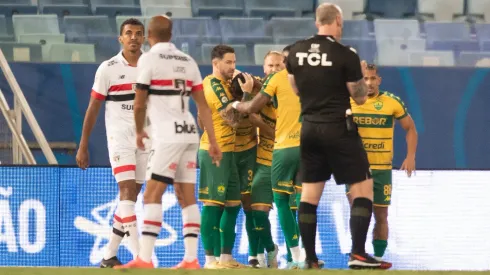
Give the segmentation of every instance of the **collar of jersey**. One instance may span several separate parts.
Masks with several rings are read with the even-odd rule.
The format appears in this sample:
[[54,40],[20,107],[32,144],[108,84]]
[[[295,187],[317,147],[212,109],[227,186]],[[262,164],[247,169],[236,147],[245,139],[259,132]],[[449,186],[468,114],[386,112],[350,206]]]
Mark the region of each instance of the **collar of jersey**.
[[[130,65],[128,61],[126,59],[123,54],[123,53],[122,49],[117,56],[118,56],[118,57],[124,65],[130,66],[135,67],[131,65]],[[142,55],[144,52],[142,49],[141,51]]]
[[157,43],[151,47],[150,51],[166,50],[175,49],[175,47],[173,43],[169,42],[159,42]]
[[319,38],[325,38],[329,37],[335,40],[335,38],[331,35],[324,35],[316,34],[315,36]]

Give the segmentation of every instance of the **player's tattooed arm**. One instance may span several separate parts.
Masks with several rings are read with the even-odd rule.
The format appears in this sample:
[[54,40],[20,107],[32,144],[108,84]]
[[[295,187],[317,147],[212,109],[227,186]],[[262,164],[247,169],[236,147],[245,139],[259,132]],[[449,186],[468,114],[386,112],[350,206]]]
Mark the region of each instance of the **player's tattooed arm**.
[[[270,98],[266,96],[261,93],[258,93],[252,100],[245,102],[239,102],[241,103],[235,102],[233,103],[228,105],[227,109],[236,109],[239,113],[246,114],[257,113],[269,102]],[[234,107],[233,104],[237,104]]]
[[226,108],[222,109],[219,113],[220,115],[225,121],[228,125],[234,128],[236,128],[243,117],[244,116],[239,113],[240,112],[228,107],[232,104],[228,104],[230,105]]
[[361,79],[355,82],[347,82],[347,86],[349,91],[352,98],[356,103],[356,104],[361,105],[365,103],[367,99],[368,88],[364,80],[365,79]]

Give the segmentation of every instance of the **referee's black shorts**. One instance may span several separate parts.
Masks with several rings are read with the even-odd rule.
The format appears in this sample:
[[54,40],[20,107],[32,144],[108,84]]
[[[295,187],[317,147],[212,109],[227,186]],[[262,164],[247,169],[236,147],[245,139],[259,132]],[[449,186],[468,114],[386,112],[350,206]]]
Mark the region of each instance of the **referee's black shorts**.
[[371,177],[369,162],[360,137],[357,131],[348,131],[345,122],[337,123],[316,123],[303,121],[301,133],[301,165],[300,172],[303,183],[310,183],[330,180],[332,173],[337,184],[351,184],[363,181]]

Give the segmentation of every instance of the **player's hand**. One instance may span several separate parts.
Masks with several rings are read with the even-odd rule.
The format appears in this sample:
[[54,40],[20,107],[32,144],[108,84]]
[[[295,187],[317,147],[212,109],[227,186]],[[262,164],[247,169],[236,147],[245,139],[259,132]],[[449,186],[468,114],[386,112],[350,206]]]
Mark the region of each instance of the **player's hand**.
[[141,132],[143,133],[137,133],[136,141],[137,143],[137,147],[142,150],[146,150],[145,149],[144,139],[148,139],[149,138],[147,133],[146,132],[146,131]]
[[242,82],[241,79],[238,79],[238,82],[241,88],[244,93],[251,93],[253,89],[254,81],[254,79],[250,74],[246,73],[241,74],[244,76],[245,80],[245,82]]
[[76,156],[76,160],[78,167],[79,167],[83,170],[85,170],[89,165],[89,153],[87,149],[83,148],[79,148],[79,149]]
[[408,177],[411,177],[412,173],[416,174],[415,173],[415,158],[406,158],[402,164],[402,165],[400,169],[406,171]]
[[218,167],[220,166],[220,162],[222,158],[222,154],[221,150],[216,142],[210,144],[208,151],[209,154],[212,159],[213,163],[214,164]]

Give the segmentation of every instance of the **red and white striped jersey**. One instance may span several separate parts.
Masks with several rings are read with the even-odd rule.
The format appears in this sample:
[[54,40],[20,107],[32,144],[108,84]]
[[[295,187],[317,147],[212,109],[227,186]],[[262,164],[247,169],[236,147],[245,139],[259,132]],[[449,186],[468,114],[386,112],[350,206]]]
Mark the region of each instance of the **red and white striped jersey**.
[[106,101],[105,118],[107,137],[115,138],[122,135],[126,137],[135,132],[135,127],[133,111],[133,106],[135,95],[135,85],[137,73],[136,67],[130,65],[124,57],[121,50],[119,54],[108,60],[103,62],[99,67],[96,73],[91,96],[97,99]]
[[141,56],[138,62],[138,69],[137,83],[142,86],[148,88],[149,94],[147,114],[152,125],[152,130],[153,138],[159,142],[172,143],[199,143],[199,138],[196,123],[194,118],[189,110],[189,98],[191,93],[197,91],[202,91],[202,78],[197,63],[188,55],[180,51],[171,43],[157,43],[146,53]]

